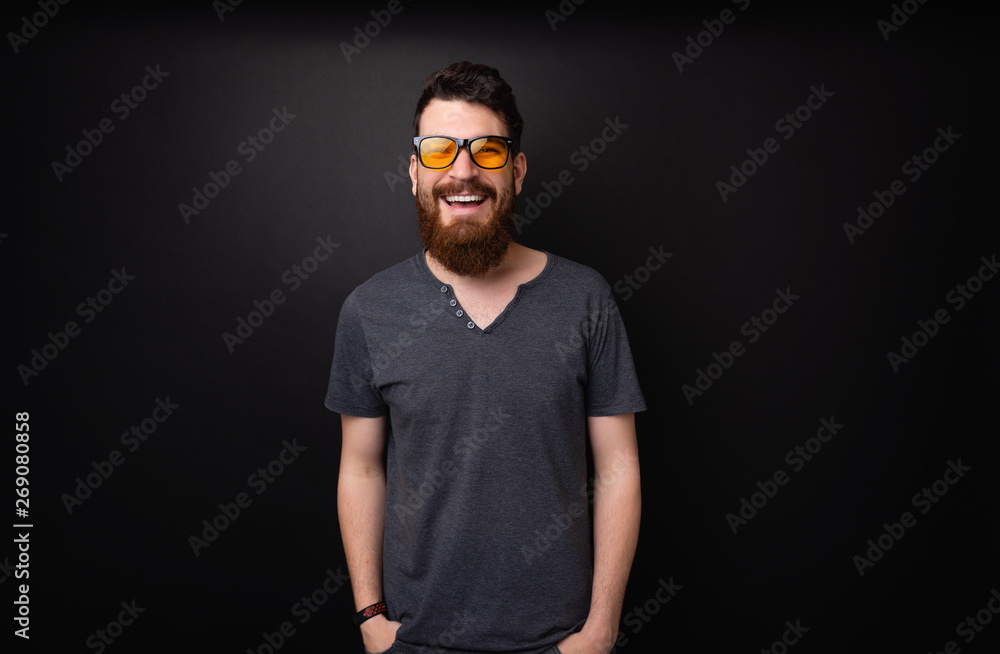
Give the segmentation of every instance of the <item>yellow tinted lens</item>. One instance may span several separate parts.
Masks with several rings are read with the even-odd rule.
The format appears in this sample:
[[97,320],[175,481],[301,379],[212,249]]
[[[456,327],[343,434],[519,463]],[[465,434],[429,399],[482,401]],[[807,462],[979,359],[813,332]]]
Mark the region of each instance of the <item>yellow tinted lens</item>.
[[470,144],[470,148],[474,161],[479,165],[485,168],[500,168],[505,164],[507,156],[507,143],[501,139],[490,137],[483,137],[474,141]]
[[442,138],[425,138],[420,143],[420,155],[422,163],[426,166],[434,168],[439,168],[449,166],[455,157],[456,146],[454,142],[448,139]]

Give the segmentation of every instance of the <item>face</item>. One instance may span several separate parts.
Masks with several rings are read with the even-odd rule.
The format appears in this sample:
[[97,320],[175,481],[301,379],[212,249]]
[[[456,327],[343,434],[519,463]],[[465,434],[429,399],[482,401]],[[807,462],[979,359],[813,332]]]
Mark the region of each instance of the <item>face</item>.
[[[473,162],[467,148],[462,148],[450,167],[438,171],[421,166],[415,155],[411,156],[410,169],[422,240],[432,256],[449,270],[459,275],[481,277],[502,261],[513,234],[513,219],[515,196],[520,192],[526,169],[524,153],[511,154],[504,168],[493,170],[482,169]],[[486,135],[509,136],[506,126],[490,109],[480,104],[434,99],[427,105],[421,117],[419,135],[444,135],[460,139]]]

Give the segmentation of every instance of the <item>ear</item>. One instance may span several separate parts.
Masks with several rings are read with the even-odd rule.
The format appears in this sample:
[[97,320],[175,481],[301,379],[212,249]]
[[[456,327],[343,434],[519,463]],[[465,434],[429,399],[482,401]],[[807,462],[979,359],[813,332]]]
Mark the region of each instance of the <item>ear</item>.
[[514,168],[514,175],[515,195],[520,194],[527,169],[526,158],[522,152],[518,152],[515,157],[513,164]]
[[415,197],[417,193],[417,168],[418,164],[416,155],[412,154],[410,159],[409,172],[412,184],[412,192]]

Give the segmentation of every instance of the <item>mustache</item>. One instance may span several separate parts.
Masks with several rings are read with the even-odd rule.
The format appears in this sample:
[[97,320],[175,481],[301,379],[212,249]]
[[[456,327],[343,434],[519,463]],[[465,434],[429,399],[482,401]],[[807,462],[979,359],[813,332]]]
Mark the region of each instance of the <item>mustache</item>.
[[448,195],[459,195],[464,194],[485,195],[490,198],[495,200],[497,197],[497,191],[491,186],[476,180],[471,180],[464,183],[453,182],[443,183],[438,186],[434,187],[433,192],[435,199]]

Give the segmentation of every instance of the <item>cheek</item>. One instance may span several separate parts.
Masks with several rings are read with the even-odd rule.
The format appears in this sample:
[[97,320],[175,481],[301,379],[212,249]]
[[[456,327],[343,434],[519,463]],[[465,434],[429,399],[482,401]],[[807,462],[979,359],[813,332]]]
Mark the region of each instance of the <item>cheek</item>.
[[433,196],[435,190],[442,182],[444,176],[422,168],[417,173],[413,180],[413,191],[415,195],[422,193],[428,196]]

